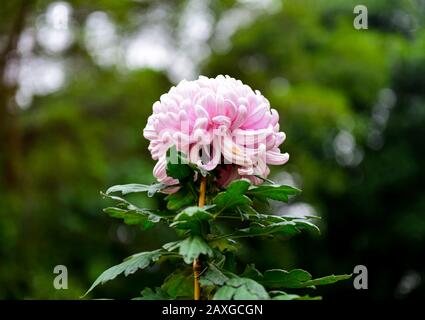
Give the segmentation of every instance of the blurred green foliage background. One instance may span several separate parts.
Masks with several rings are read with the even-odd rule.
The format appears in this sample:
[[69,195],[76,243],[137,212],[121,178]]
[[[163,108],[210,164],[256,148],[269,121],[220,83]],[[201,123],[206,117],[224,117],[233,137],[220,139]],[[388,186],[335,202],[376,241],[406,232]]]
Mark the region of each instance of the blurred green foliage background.
[[[98,194],[113,184],[153,182],[153,167],[142,132],[153,103],[173,85],[182,79],[194,79],[199,75],[228,74],[261,91],[281,114],[281,127],[288,135],[282,149],[292,155],[288,165],[273,168],[271,179],[303,188],[303,194],[286,206],[275,208],[281,214],[309,213],[321,216],[322,235],[303,234],[288,241],[268,240],[247,242],[249,249],[239,251],[240,262],[255,262],[259,268],[304,268],[319,276],[335,273],[349,273],[360,263],[369,269],[369,290],[356,291],[350,281],[318,290],[327,299],[416,299],[425,297],[425,189],[425,148],[425,0],[361,1],[368,8],[368,30],[356,30],[353,26],[355,1],[296,0],[140,1],[93,0],[89,1],[5,0],[0,7],[0,141],[0,299],[78,299],[103,270],[135,252],[156,248],[176,235],[165,227],[144,232],[107,217],[100,210],[110,204]],[[132,298],[145,286],[156,286],[172,267],[166,265],[114,281],[96,290],[90,297]],[[69,290],[54,290],[55,265],[67,265],[69,276]],[[137,199],[152,208],[162,204],[159,197]]]

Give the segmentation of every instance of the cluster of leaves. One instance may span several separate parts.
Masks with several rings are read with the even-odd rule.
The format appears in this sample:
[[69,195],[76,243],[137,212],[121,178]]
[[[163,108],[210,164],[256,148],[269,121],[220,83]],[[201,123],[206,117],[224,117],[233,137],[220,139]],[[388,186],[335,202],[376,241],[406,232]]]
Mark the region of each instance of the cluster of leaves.
[[[120,264],[112,267],[101,274],[88,291],[92,290],[98,285],[114,279],[122,273],[126,276],[160,261],[171,258],[178,261],[177,271],[171,274],[160,287],[154,289],[146,288],[137,299],[190,299],[193,295],[193,276],[191,267],[194,259],[200,259],[202,266],[200,281],[203,299],[278,299],[283,300],[306,299],[315,299],[320,297],[302,296],[284,291],[288,289],[313,288],[318,285],[330,284],[340,280],[348,279],[351,275],[331,276],[315,279],[306,271],[298,269],[288,271],[279,269],[267,270],[263,274],[252,265],[247,265],[242,274],[236,274],[226,261],[233,257],[238,246],[238,239],[249,237],[259,237],[292,236],[304,230],[319,232],[318,228],[312,221],[313,217],[298,218],[274,215],[257,209],[268,204],[269,199],[288,202],[290,196],[298,194],[301,190],[285,185],[265,184],[257,186],[251,184],[248,180],[242,179],[233,181],[224,189],[216,188],[215,177],[204,172],[186,161],[183,155],[174,150],[175,160],[167,162],[167,175],[179,180],[179,185],[169,187],[162,184],[145,185],[137,184],[119,185],[111,187],[102,195],[117,202],[117,206],[104,209],[111,217],[123,219],[126,224],[139,225],[143,229],[151,228],[160,223],[165,223],[176,230],[182,236],[181,240],[164,244],[162,248],[149,252],[144,252],[133,255]],[[179,188],[167,196],[167,209],[162,211],[140,208],[121,197],[111,194],[119,192],[123,195],[131,193],[146,192],[152,197],[156,192],[165,191],[166,188]],[[208,192],[207,203],[204,207],[194,206],[198,200],[200,175],[206,177],[208,182]]]

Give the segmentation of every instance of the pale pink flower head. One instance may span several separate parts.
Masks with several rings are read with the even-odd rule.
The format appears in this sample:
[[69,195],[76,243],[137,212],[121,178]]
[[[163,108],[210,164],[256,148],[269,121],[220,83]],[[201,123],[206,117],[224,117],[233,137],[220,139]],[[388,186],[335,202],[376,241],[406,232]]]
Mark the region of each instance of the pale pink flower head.
[[269,102],[258,90],[254,91],[239,80],[226,76],[219,75],[215,78],[208,78],[201,75],[198,80],[190,81],[184,80],[161,96],[159,101],[155,102],[153,106],[153,114],[148,118],[148,122],[144,130],[144,137],[150,141],[149,149],[153,159],[158,161],[154,169],[154,175],[159,181],[169,185],[175,184],[179,182],[167,176],[166,169],[166,154],[168,149],[174,145],[176,149],[187,155],[189,161],[208,171],[215,171],[217,178],[217,182],[224,186],[233,180],[243,177],[247,178],[255,184],[263,182],[256,176],[267,177],[270,171],[268,165],[281,165],[287,162],[289,158],[288,153],[281,153],[279,147],[285,139],[285,134],[279,129],[279,116],[276,110],[271,108]]

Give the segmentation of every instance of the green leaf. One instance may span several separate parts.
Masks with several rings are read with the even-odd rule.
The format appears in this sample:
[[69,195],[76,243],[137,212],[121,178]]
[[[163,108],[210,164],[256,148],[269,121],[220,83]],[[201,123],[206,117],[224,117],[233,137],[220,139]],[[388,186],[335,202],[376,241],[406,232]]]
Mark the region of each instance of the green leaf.
[[174,221],[170,226],[185,230],[191,230],[191,234],[196,235],[200,235],[202,232],[204,224],[203,222],[212,219],[213,215],[204,209],[196,206],[186,208],[177,215],[175,216]]
[[170,300],[171,298],[160,288],[156,288],[156,290],[155,291],[150,288],[146,288],[141,291],[141,296],[133,299],[131,300]]
[[296,300],[300,297],[298,295],[290,294],[286,294],[284,295],[278,295],[272,298],[272,300],[283,300],[287,301],[290,300]]
[[314,224],[310,222],[303,219],[292,219],[294,220],[287,221],[283,221],[267,225],[266,229],[268,233],[275,234],[280,234],[284,235],[289,234],[289,235],[301,232],[302,229],[310,230],[311,231],[320,233],[320,229]]
[[102,210],[109,215],[114,218],[118,218],[123,219],[126,224],[133,225],[139,224],[143,229],[147,229],[153,226],[157,223],[162,219],[166,220],[172,218],[175,214],[172,212],[164,212],[157,210],[143,209],[136,206],[131,203],[125,199],[119,197],[101,193],[105,197],[107,197],[118,202],[117,207],[109,207]]
[[220,238],[222,239],[218,239],[210,241],[208,243],[212,248],[216,248],[222,252],[225,251],[236,251],[238,247],[238,243],[235,240],[226,238]]
[[167,295],[173,298],[193,298],[193,275],[190,271],[186,270],[184,271],[177,271],[168,276],[165,281],[161,288]]
[[225,284],[229,279],[229,278],[220,271],[214,264],[210,263],[206,272],[200,277],[200,281],[199,281],[201,286],[221,286]]
[[161,217],[157,215],[147,212],[142,213],[142,212],[135,210],[129,210],[113,207],[109,207],[102,210],[113,218],[123,219],[125,224],[132,225],[139,225],[144,230],[148,229],[154,226],[160,221]]
[[242,229],[230,236],[238,237],[244,234],[247,236],[268,236],[277,233],[283,233],[287,235],[292,235],[298,233],[298,231],[293,224],[286,222],[281,222],[283,223],[269,225],[265,225],[258,223],[251,223],[250,227]]
[[216,211],[223,211],[226,209],[231,209],[237,206],[251,205],[252,201],[248,197],[243,194],[247,192],[250,185],[250,182],[247,180],[241,179],[243,180],[236,180],[229,184],[229,185],[225,191],[219,193],[212,202],[216,205]]
[[139,269],[143,269],[147,267],[152,263],[156,261],[160,258],[163,253],[161,249],[160,249],[149,252],[142,252],[131,256],[125,259],[122,263],[112,267],[103,272],[95,281],[89,289],[84,296],[91,292],[94,288],[100,284],[103,284],[109,281],[115,279],[119,275],[123,273],[127,276],[134,273]]
[[136,210],[137,208],[137,207],[124,198],[100,192],[100,193],[103,197],[111,199],[118,202],[120,206],[126,208],[130,210]]
[[247,220],[258,218],[261,216],[253,206],[249,205],[241,205],[237,207],[237,211],[242,221]]
[[272,291],[268,293],[271,295],[273,295],[272,300],[321,300],[321,297],[319,296],[311,297],[308,295],[301,296],[294,294],[289,294],[285,292],[281,291]]
[[219,288],[216,292],[213,297],[213,300],[232,300],[233,296],[234,296],[237,289],[237,287],[235,286],[227,286],[227,285]]
[[352,275],[332,275],[316,279],[312,279],[311,274],[306,271],[299,269],[295,269],[288,272],[288,271],[277,269],[265,271],[263,279],[260,282],[267,287],[274,288],[303,288],[312,287],[319,285],[325,285],[334,283],[338,281],[349,279]]
[[312,278],[311,274],[306,271],[300,269],[296,269],[289,271],[278,269],[273,269],[265,271],[263,278],[260,282],[267,287],[274,288],[297,288],[306,287],[302,285]]
[[295,294],[288,294],[282,291],[277,291],[273,292],[269,292],[269,294],[275,294],[272,298],[272,300],[296,300],[300,298],[300,296]]
[[163,248],[169,251],[173,251],[174,250],[179,249],[179,254],[183,256],[185,263],[190,264],[197,258],[202,254],[207,255],[211,257],[213,256],[213,251],[208,245],[201,237],[197,236],[191,236],[186,239],[170,243],[164,244]]
[[169,195],[164,199],[169,202],[167,202],[167,209],[174,211],[181,209],[183,207],[193,205],[196,201],[196,200],[193,194],[189,189],[185,188],[181,188],[180,190],[175,193]]
[[224,286],[220,287],[214,295],[213,299],[216,300],[265,300],[270,299],[269,295],[262,285],[255,281],[248,278],[234,277],[229,279]]
[[176,150],[175,146],[172,146],[167,152],[167,164],[166,171],[168,176],[179,180],[180,182],[185,179],[189,177],[193,176],[194,172],[192,168],[189,165],[189,163],[184,154]]
[[188,207],[181,211],[174,219],[174,221],[180,221],[201,220],[208,220],[212,218],[213,216],[212,214],[208,212],[205,208],[203,208],[196,206],[191,206],[193,207]]
[[[141,213],[147,214],[150,213],[154,214],[155,210],[145,209],[140,208],[133,204],[127,200],[121,197],[110,195],[102,192],[100,193],[104,198],[109,198],[113,200],[118,202],[117,207],[118,205],[121,209],[125,208],[129,211],[137,211]],[[169,216],[173,214],[171,213],[159,213],[155,215],[162,216]]]
[[308,295],[303,295],[305,296],[301,296],[295,300],[322,300],[322,297],[320,296],[314,296],[312,297]]
[[343,275],[331,275],[315,279],[311,280],[306,283],[303,284],[306,286],[312,286],[325,285],[332,284],[339,281],[344,280],[350,279],[352,275],[353,274],[345,274]]
[[110,187],[106,192],[106,194],[108,194],[116,192],[120,192],[124,195],[131,193],[143,192],[147,192],[148,196],[152,197],[155,193],[168,186],[165,186],[167,185],[161,183],[157,183],[157,184],[148,185],[140,184],[135,184],[117,185]]
[[300,233],[302,229],[305,229],[321,233],[319,229],[316,225],[305,219],[291,218],[289,219],[279,216],[259,214],[257,217],[251,216],[251,220],[256,220],[250,224],[248,228],[238,229],[232,233],[219,237],[216,239],[211,239],[211,242],[224,238],[230,239],[246,237],[262,236],[269,237],[277,235],[286,236],[291,236]]
[[299,230],[297,229],[295,224],[287,221],[283,222],[275,223],[268,225],[257,223],[251,223],[250,227],[240,230],[241,232],[246,234],[250,236],[269,236],[278,234],[283,235],[288,235],[290,236],[299,233]]
[[244,271],[240,276],[243,277],[252,279],[256,281],[261,281],[263,277],[263,275],[256,269],[254,264],[251,264],[247,265]]
[[285,202],[289,202],[289,195],[295,195],[300,194],[301,190],[290,186],[282,185],[262,185],[258,186],[251,186],[246,194],[257,197],[260,199],[264,199],[266,198]]
[[316,225],[305,219],[287,219],[284,217],[279,216],[267,215],[262,214],[257,217],[259,219],[255,222],[252,222],[248,228],[241,229],[229,237],[236,236],[240,236],[244,234],[248,236],[257,236],[280,235],[290,236],[301,232],[302,228],[308,230],[321,233],[319,229]]

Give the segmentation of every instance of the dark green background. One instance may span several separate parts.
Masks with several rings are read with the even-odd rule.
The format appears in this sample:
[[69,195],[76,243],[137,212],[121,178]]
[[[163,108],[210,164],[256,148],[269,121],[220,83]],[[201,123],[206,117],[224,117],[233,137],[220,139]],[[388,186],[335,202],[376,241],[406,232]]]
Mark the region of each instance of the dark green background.
[[[355,291],[350,280],[317,291],[327,299],[404,299],[424,297],[425,201],[424,183],[425,93],[425,1],[361,1],[368,9],[368,30],[356,30],[353,26],[355,1],[288,0],[284,1],[121,1],[105,0],[56,2],[7,0],[2,2],[0,12],[0,142],[0,298],[19,299],[78,299],[103,270],[135,252],[156,248],[176,236],[165,227],[144,232],[107,217],[100,210],[110,203],[100,197],[99,192],[114,184],[153,182],[153,167],[142,132],[153,103],[182,77],[228,74],[261,91],[281,114],[281,127],[288,139],[281,148],[292,156],[287,165],[273,168],[271,178],[284,182],[291,178],[304,192],[294,200],[291,209],[297,203],[308,204],[322,219],[320,236],[304,234],[287,241],[269,240],[247,242],[239,257],[241,263],[255,262],[259,269],[278,267],[287,268],[299,267],[308,270],[316,277],[333,273],[351,273],[355,265],[363,264],[369,269],[369,290]],[[90,297],[134,298],[146,286],[157,286],[172,267],[167,265],[121,278],[95,290]],[[137,34],[155,27],[165,31],[153,42],[169,49],[162,56],[162,66],[128,66],[125,54],[127,41]],[[58,5],[72,10],[66,28],[73,38],[63,48],[52,47],[49,29],[62,28],[50,23],[47,13]],[[63,85],[43,91],[41,74],[55,80],[54,71],[44,66],[45,61],[63,66]],[[60,264],[68,266],[69,290],[54,290],[53,267]],[[107,26],[94,23],[94,28],[101,33],[97,40],[87,37],[88,19],[96,16],[108,21],[115,31],[112,42]],[[158,198],[137,200],[154,208],[162,200]],[[152,50],[142,53],[154,58],[162,54]],[[109,49],[114,59],[105,58]],[[190,73],[184,62],[195,68]],[[31,76],[23,95],[22,87]]]

